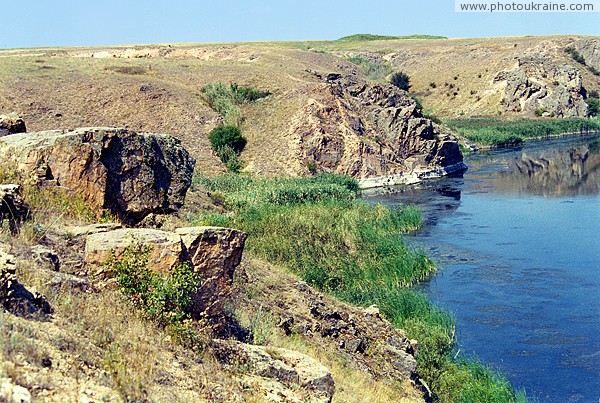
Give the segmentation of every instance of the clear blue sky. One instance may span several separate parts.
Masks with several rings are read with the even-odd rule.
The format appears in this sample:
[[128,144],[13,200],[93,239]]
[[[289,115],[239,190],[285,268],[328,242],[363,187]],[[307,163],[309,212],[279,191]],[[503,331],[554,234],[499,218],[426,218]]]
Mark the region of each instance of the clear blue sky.
[[349,0],[281,0],[277,1],[265,0],[216,0],[212,1],[190,0],[157,1],[149,0],[28,0],[12,1],[2,0],[4,4],[0,26],[0,48],[128,44],[277,40],[305,40],[334,39],[354,33],[370,33],[391,35],[432,34],[453,37],[475,37],[568,34],[600,35],[600,13],[455,13],[453,0],[412,1],[392,0],[353,1]]

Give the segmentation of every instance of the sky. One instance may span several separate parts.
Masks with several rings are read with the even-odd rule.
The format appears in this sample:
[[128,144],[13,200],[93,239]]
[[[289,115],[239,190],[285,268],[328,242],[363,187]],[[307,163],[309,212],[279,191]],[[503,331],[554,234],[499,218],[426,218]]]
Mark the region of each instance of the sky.
[[[300,0],[288,1],[256,0],[252,1],[232,0],[205,1],[199,0],[173,0],[169,1],[137,0],[0,0],[4,10],[0,31],[0,48],[8,48],[200,42],[225,42],[311,40],[330,40],[357,33],[369,33],[387,35],[429,34],[451,37],[478,37],[563,34],[600,35],[600,12],[571,13],[456,13],[454,0],[407,1],[401,0],[373,0],[369,1],[337,0]],[[554,3],[562,0],[545,0]]]

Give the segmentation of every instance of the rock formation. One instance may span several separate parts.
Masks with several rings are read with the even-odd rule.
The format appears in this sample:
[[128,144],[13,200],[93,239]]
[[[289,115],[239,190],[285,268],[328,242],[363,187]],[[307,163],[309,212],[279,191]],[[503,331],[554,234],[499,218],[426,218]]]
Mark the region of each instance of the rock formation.
[[49,131],[11,135],[0,138],[0,161],[15,165],[22,176],[31,181],[68,187],[81,195],[99,211],[106,208],[128,223],[138,222],[151,212],[166,213],[176,211],[182,206],[186,192],[191,183],[195,161],[176,139],[168,135],[152,134],[139,134],[131,130],[112,128],[83,128],[72,131]]
[[230,340],[213,340],[213,346],[216,358],[224,363],[248,368],[244,378],[245,383],[264,397],[268,401],[284,402],[297,401],[316,403],[326,403],[331,401],[335,390],[334,381],[329,370],[316,360],[302,353],[281,348],[251,345]]
[[94,233],[87,236],[85,248],[85,262],[94,269],[95,275],[106,278],[112,275],[103,264],[112,256],[118,259],[128,246],[139,244],[151,247],[148,259],[152,269],[159,273],[167,273],[178,264],[184,262],[191,263],[194,271],[202,280],[200,287],[193,297],[194,305],[192,314],[196,317],[218,318],[223,315],[223,304],[231,292],[234,269],[240,263],[247,234],[240,231],[226,228],[202,226],[199,227],[180,228],[173,232],[145,228],[133,229],[118,229],[111,231]]
[[600,72],[600,41],[596,38],[585,38],[577,40],[573,43],[573,47],[584,57],[587,66],[591,66]]
[[299,157],[308,171],[321,171],[349,175],[365,181],[360,184],[367,187],[378,186],[385,184],[415,182],[428,176],[437,176],[465,169],[456,138],[442,127],[423,117],[416,103],[407,93],[392,86],[363,81],[352,76],[329,75],[324,83],[313,90],[312,96],[295,125],[295,136],[299,138]]
[[5,219],[8,219],[11,233],[15,234],[18,228],[18,224],[28,216],[29,212],[29,208],[24,203],[21,197],[21,186],[14,184],[5,184],[0,186],[0,227]]
[[[426,388],[421,385],[417,372],[416,356],[418,349],[417,341],[408,339],[402,330],[394,328],[380,313],[376,306],[365,308],[355,307],[329,298],[291,275],[282,273],[273,274],[271,268],[251,261],[249,265],[240,269],[236,275],[236,282],[240,287],[258,290],[249,299],[243,298],[238,294],[239,304],[248,305],[250,310],[266,310],[280,329],[287,335],[295,335],[302,340],[314,340],[319,345],[324,345],[337,357],[349,365],[383,378],[409,383],[417,383],[412,386],[427,395]],[[269,284],[269,287],[256,286],[256,284]]]
[[17,113],[11,113],[7,115],[0,115],[0,138],[7,135],[26,132],[26,126],[24,121]]
[[33,290],[29,290],[17,281],[15,260],[14,256],[0,250],[0,307],[15,315],[29,317],[36,315],[42,317],[53,312],[52,308],[44,296]]
[[572,65],[555,63],[550,57],[541,52],[534,52],[517,57],[517,67],[513,70],[500,72],[493,81],[497,83],[505,83],[503,106],[505,112],[522,112],[532,115],[555,117],[587,117],[588,113],[587,105],[584,100],[581,73]]

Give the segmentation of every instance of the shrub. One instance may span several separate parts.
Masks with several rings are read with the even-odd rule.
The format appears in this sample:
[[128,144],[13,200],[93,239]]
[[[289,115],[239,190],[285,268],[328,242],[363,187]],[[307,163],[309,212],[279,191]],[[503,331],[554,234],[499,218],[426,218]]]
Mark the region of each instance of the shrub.
[[217,151],[222,148],[227,146],[234,150],[237,154],[242,151],[246,143],[246,139],[242,135],[241,131],[238,127],[226,125],[219,125],[209,133],[209,139],[213,150]]
[[220,83],[210,83],[204,86],[202,91],[210,107],[222,116],[226,125],[228,125],[240,127],[243,122],[243,117],[238,105],[245,103],[252,103],[271,94],[267,91],[263,91],[233,83],[228,86]]
[[194,274],[189,263],[183,263],[178,265],[169,273],[163,276],[152,271],[149,264],[149,256],[153,247],[136,243],[124,249],[123,253],[117,258],[113,253],[105,264],[114,274],[120,289],[125,295],[131,296],[135,306],[142,311],[147,318],[155,321],[163,327],[179,327],[183,321],[190,318],[190,310],[193,304],[192,293],[196,291],[200,284],[200,278]]
[[585,66],[586,64],[585,58],[574,48],[572,47],[567,47],[565,50],[566,53],[570,54],[575,61]]
[[385,77],[390,73],[390,67],[386,65],[372,62],[366,59],[359,57],[349,57],[347,60],[352,63],[358,65],[366,76],[373,81],[384,81]]
[[227,145],[220,147],[215,151],[221,160],[226,166],[229,171],[236,173],[240,171],[245,165],[243,161],[239,158],[239,154],[231,147]]
[[409,76],[405,73],[401,71],[393,74],[390,79],[390,83],[400,89],[407,91],[410,89],[410,81]]
[[429,86],[432,88],[436,88],[437,86],[438,85],[434,82],[430,82]]
[[599,99],[597,98],[589,98],[587,102],[588,106],[588,114],[590,117],[597,116],[600,114],[600,110]]

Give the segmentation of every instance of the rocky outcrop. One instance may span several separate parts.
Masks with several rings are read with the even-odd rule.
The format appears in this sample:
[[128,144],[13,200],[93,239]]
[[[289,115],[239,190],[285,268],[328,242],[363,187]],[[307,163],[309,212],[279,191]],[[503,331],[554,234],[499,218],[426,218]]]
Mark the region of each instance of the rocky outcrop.
[[[442,127],[423,117],[416,103],[406,92],[389,85],[367,82],[351,76],[336,75],[313,90],[312,98],[305,106],[296,124],[295,134],[299,139],[299,157],[308,171],[328,172],[349,175],[361,180],[373,178],[394,176],[397,183],[415,182],[431,175],[442,174],[465,169],[456,138]],[[362,183],[367,186],[381,186],[377,180]]]
[[241,297],[242,293],[238,292],[239,304],[248,305],[245,309],[252,311],[266,311],[272,316],[279,329],[287,335],[293,335],[309,344],[313,343],[322,346],[338,359],[348,365],[381,379],[391,379],[413,385],[421,395],[429,393],[418,378],[416,356],[419,347],[417,341],[408,339],[402,330],[397,329],[382,316],[376,306],[362,308],[348,305],[328,297],[289,274],[276,271],[262,263],[251,261],[244,268],[237,271],[236,280],[240,288],[254,290],[248,299]]
[[5,184],[0,186],[0,227],[6,218],[9,222],[9,228],[13,234],[17,232],[19,223],[23,221],[29,215],[29,208],[26,206],[21,197],[21,186],[14,184]]
[[0,301],[1,307],[15,315],[27,317],[37,316],[42,317],[53,312],[52,308],[44,296],[33,290],[29,290],[17,281],[15,259],[12,255],[0,250]]
[[26,126],[24,120],[17,113],[11,113],[7,115],[0,115],[0,138],[7,135],[26,132]]
[[600,71],[600,40],[597,38],[583,38],[585,39],[580,39],[574,42],[572,46],[583,56],[587,65],[592,67],[599,71]]
[[557,63],[544,53],[534,52],[517,57],[517,66],[514,70],[501,72],[495,77],[494,82],[505,84],[504,94],[502,103],[505,112],[521,112],[525,114],[552,117],[588,117],[588,107],[584,100],[581,73],[574,67],[570,65]]
[[112,274],[104,263],[111,257],[118,259],[127,248],[137,244],[149,247],[148,263],[153,270],[160,273],[167,273],[180,263],[189,261],[194,271],[202,280],[199,288],[193,297],[193,314],[198,317],[216,318],[223,314],[223,305],[231,292],[234,269],[240,263],[245,242],[247,235],[239,230],[217,227],[201,226],[197,227],[180,228],[173,232],[144,228],[118,229],[106,232],[93,233],[87,236],[85,248],[85,261],[98,277],[109,278]]
[[52,184],[68,187],[81,195],[99,211],[107,209],[127,223],[138,222],[151,212],[166,213],[177,211],[182,205],[187,191],[191,183],[195,161],[176,139],[168,135],[137,133],[128,129],[108,128],[84,128],[71,131],[51,131],[17,134],[0,138],[0,161],[15,164],[19,172],[26,178],[37,183]]
[[231,340],[214,340],[213,345],[215,356],[222,363],[245,367],[247,371],[243,379],[247,384],[267,401],[276,402],[303,402],[326,403],[331,401],[335,390],[335,384],[330,372],[321,363],[302,353],[281,348],[250,345]]

